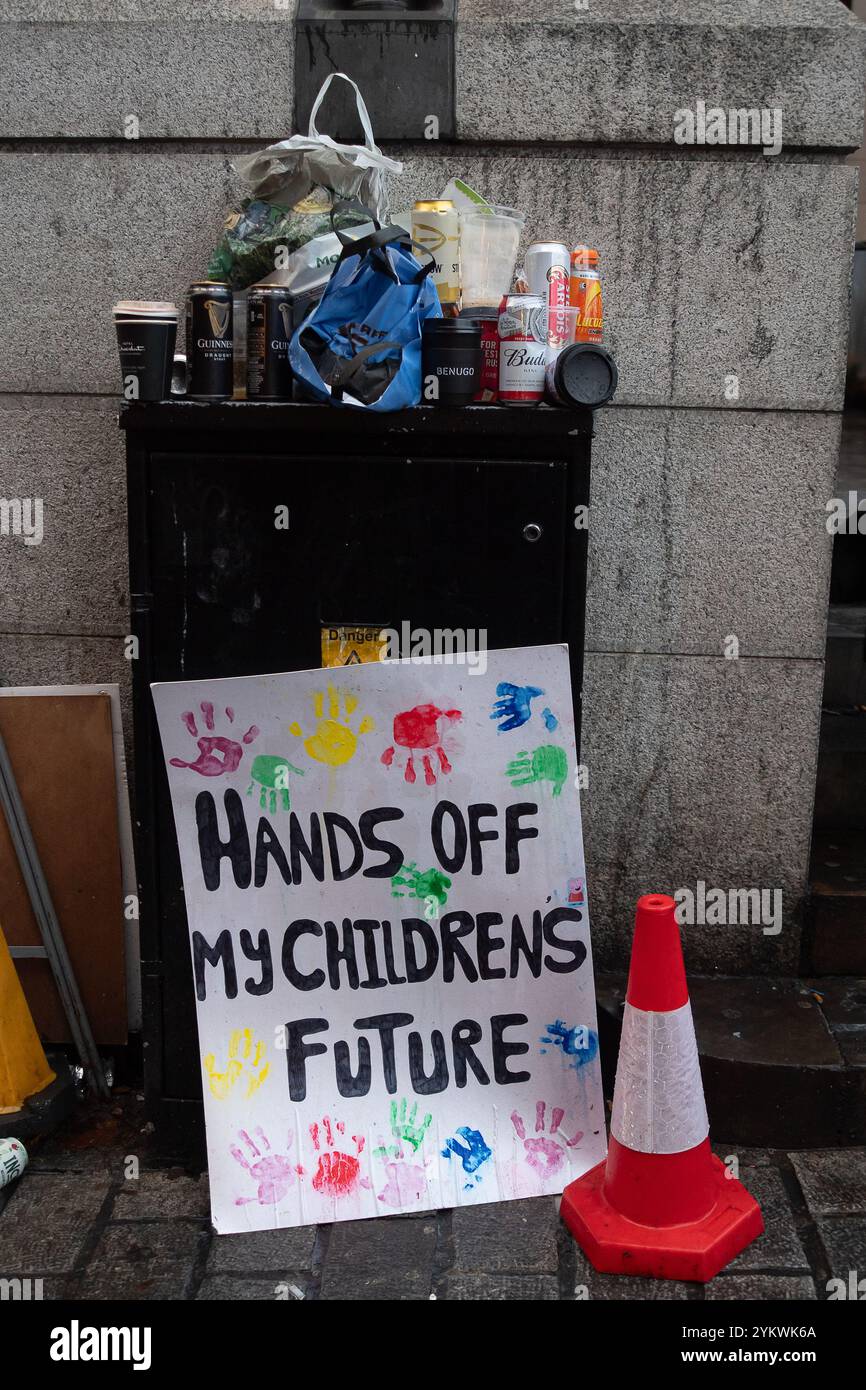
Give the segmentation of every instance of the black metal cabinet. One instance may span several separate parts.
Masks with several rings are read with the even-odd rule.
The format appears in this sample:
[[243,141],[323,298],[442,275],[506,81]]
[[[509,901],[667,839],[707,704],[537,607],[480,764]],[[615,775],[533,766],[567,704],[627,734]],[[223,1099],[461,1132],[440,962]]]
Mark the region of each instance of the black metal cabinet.
[[149,688],[151,682],[316,668],[321,665],[321,626],[335,623],[485,630],[490,648],[568,641],[578,726],[586,578],[586,528],[575,524],[576,508],[588,505],[591,413],[482,407],[460,410],[422,408],[388,416],[300,404],[169,402],[124,406],[120,419],[127,437],[132,628],[140,643],[134,669],[135,769],[141,919],[146,1093],[164,1150],[195,1155],[201,1147],[201,1076],[183,894],[168,788]]

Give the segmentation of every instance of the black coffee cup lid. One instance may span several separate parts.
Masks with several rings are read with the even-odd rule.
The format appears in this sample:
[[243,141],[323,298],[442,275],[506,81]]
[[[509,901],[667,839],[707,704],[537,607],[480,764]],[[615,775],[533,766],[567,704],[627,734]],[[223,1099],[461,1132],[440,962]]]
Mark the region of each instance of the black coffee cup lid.
[[474,319],[458,317],[451,318],[429,318],[424,321],[422,331],[424,335],[443,333],[448,335],[461,334],[469,335],[479,333],[479,325]]
[[563,350],[556,362],[555,377],[557,389],[572,402],[589,407],[596,407],[608,403],[614,396],[618,381],[618,371],[614,360],[604,348],[596,344],[581,343],[570,345]]

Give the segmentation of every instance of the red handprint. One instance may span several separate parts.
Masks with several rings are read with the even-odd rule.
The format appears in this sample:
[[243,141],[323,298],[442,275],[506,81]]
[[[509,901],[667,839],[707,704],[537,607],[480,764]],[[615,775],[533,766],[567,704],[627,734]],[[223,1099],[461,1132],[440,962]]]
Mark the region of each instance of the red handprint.
[[[197,739],[199,757],[191,762],[171,757],[170,764],[175,767],[187,768],[207,777],[213,777],[235,771],[240,763],[243,753],[243,746],[252,743],[261,731],[253,724],[238,742],[223,736],[209,734],[199,738],[195,717],[192,711],[185,711],[182,716],[182,721],[192,737]],[[215,730],[214,705],[205,700],[200,707],[208,731]],[[225,714],[230,723],[234,722],[235,714],[231,707],[225,707]]]
[[[325,1116],[322,1121],[327,1147],[323,1153],[321,1149],[319,1124],[314,1123],[309,1128],[314,1148],[320,1155],[317,1168],[312,1180],[313,1189],[327,1196],[340,1197],[350,1195],[359,1186],[370,1187],[369,1180],[361,1177],[360,1163],[356,1155],[337,1150],[336,1145],[341,1139],[334,1137],[334,1130],[339,1137],[345,1135],[345,1123],[341,1121],[332,1122],[329,1116]],[[363,1136],[352,1135],[358,1156],[363,1152],[365,1141]]]
[[[405,780],[410,783],[416,782],[416,773],[413,755],[421,750],[429,750],[437,756],[441,773],[449,773],[452,769],[443,747],[439,731],[439,720],[445,719],[451,722],[459,721],[463,714],[455,709],[444,711],[431,704],[424,704],[395,716],[393,723],[394,744],[409,751],[404,773]],[[436,783],[436,775],[430,753],[424,752],[422,759],[425,781],[429,786]],[[396,749],[392,744],[381,756],[381,762],[389,768],[394,761]]]

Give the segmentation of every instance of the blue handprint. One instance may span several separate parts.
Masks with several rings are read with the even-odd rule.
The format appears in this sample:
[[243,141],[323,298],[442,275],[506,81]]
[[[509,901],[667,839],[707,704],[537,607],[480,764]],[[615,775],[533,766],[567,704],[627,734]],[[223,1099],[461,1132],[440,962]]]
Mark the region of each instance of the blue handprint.
[[[545,693],[543,689],[531,686],[520,687],[509,682],[500,682],[496,689],[497,699],[490,718],[498,721],[498,732],[505,732],[513,730],[527,723],[532,714],[531,701]],[[548,731],[557,729],[558,721],[549,708],[544,708],[541,716]]]
[[542,1055],[546,1054],[549,1047],[561,1049],[562,1054],[566,1057],[575,1059],[568,1064],[576,1071],[593,1061],[598,1054],[598,1036],[593,1030],[584,1025],[570,1026],[560,1018],[547,1026],[547,1032],[540,1040],[542,1046],[540,1050]]
[[[446,1147],[441,1151],[443,1157],[450,1159],[453,1152],[460,1159],[463,1170],[469,1176],[473,1176],[476,1184],[482,1179],[477,1170],[492,1156],[492,1152],[480,1132],[467,1126],[458,1127],[457,1134],[467,1142],[463,1145],[455,1138],[449,1138],[446,1142]],[[467,1182],[464,1189],[469,1190],[473,1184]]]

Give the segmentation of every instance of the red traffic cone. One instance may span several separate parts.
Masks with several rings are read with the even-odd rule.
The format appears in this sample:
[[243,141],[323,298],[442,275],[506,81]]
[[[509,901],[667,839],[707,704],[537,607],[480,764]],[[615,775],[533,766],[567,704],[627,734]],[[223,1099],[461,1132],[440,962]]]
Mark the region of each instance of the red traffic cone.
[[708,1282],[764,1230],[758,1203],[712,1153],[674,899],[657,893],[639,898],[615,1087],[608,1158],[564,1189],[560,1214],[595,1268],[602,1272]]

